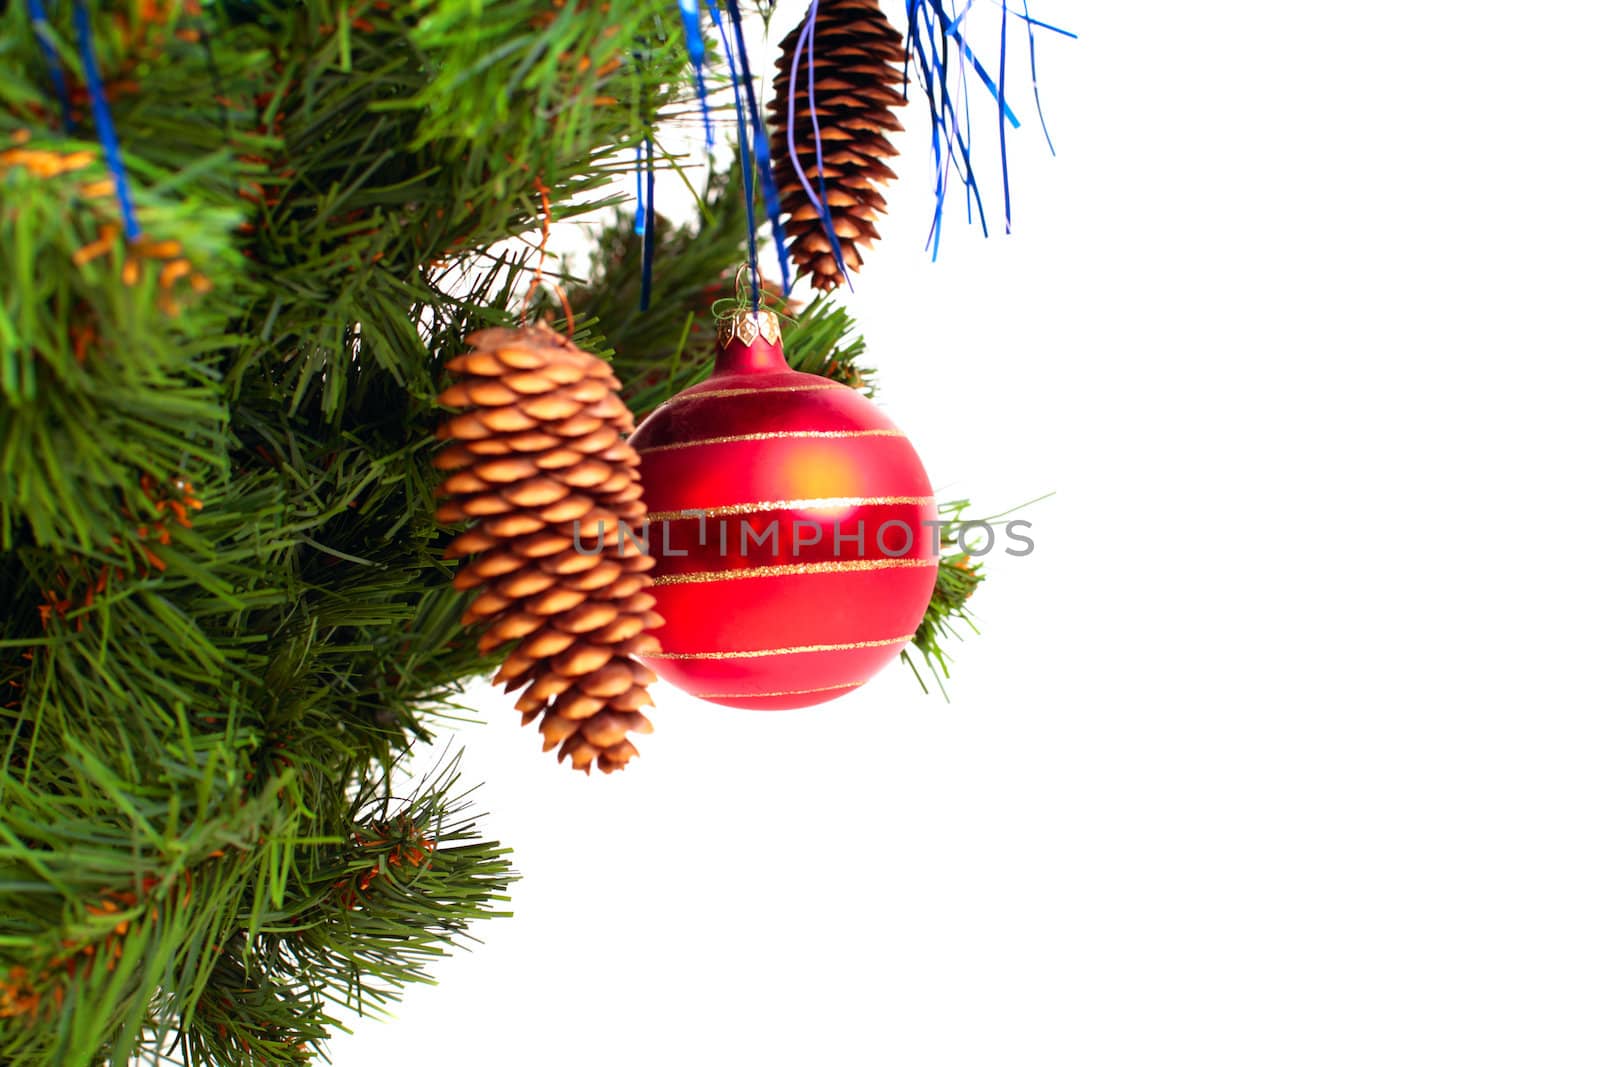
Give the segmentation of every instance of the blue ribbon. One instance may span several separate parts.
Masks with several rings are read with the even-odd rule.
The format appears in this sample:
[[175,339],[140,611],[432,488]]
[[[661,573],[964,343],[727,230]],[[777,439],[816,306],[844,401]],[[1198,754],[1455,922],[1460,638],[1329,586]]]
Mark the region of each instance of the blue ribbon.
[[[1011,194],[1009,184],[1006,117],[1008,110],[1005,104],[1005,84],[1007,65],[1007,28],[1009,24],[1009,11],[1006,0],[1001,0],[1002,8],[999,67],[999,87],[998,96],[1000,111],[999,131],[1003,194],[1003,204],[1005,232],[1011,233]],[[1016,122],[1014,115],[1011,121]]]
[[906,0],[906,11],[908,22],[908,38],[911,46],[908,50],[908,66],[915,60],[924,84],[928,89],[927,96],[930,120],[929,127],[936,179],[934,215],[925,247],[931,248],[932,258],[936,262],[942,227],[942,218],[947,188],[948,164],[943,152],[941,113],[934,94],[934,87],[944,85],[939,57],[929,48],[925,50],[922,38],[917,32],[920,0]]
[[[952,36],[940,33],[934,24],[935,17],[943,23],[950,22],[936,0],[908,0],[912,15],[921,14],[920,22],[912,22],[912,42],[924,64],[924,75],[927,81],[934,138],[944,140],[946,165],[954,165],[966,189],[970,223],[972,207],[976,206],[978,221],[985,237],[988,233],[986,217],[966,135],[970,122],[963,124],[949,91],[948,80],[949,62],[947,52]],[[940,196],[936,209],[933,231],[930,235],[934,258],[937,258],[938,236],[942,229],[944,198]],[[929,43],[925,50],[915,31],[919,25],[926,31]],[[931,45],[936,39],[940,46],[937,50]],[[961,68],[963,78],[966,67]]]
[[974,72],[998,102],[1004,116],[1014,128],[1020,128],[1020,121],[1005,102],[1003,91],[999,88],[978,59],[955,24],[936,1],[924,4],[933,10],[947,34],[956,41]]
[[636,235],[643,236],[646,230],[645,193],[644,189],[645,155],[644,145],[636,145],[635,187],[636,201],[636,207],[633,230]]
[[1030,32],[1032,27],[1036,26],[1042,29],[1048,30],[1068,38],[1077,39],[1079,35],[1042,21],[1034,19],[1028,14],[1026,0],[1024,0],[1022,13],[1010,12],[1011,16],[1019,18],[1030,26]]
[[[969,0],[953,14],[944,0],[905,0],[908,29],[908,72],[914,65],[927,92],[936,187],[934,213],[926,243],[937,260],[952,170],[965,188],[970,223],[975,207],[978,222],[987,236],[987,219],[973,162],[971,144],[971,95],[965,87],[969,71],[979,80],[996,102],[1000,137],[1000,159],[1005,229],[1011,231],[1012,205],[1009,170],[1009,131],[1022,126],[1007,97],[1010,20],[1020,19],[1028,34],[1029,69],[1035,105],[1046,142],[1052,154],[1056,151],[1045,121],[1038,79],[1036,28],[1074,39],[1077,35],[1031,16],[1027,0],[1021,0],[1020,10],[1011,7],[1012,0],[992,0],[1001,10],[998,79],[991,75],[965,38],[962,25],[973,6]],[[959,73],[960,85],[950,84]]]
[[810,108],[816,166],[817,188],[813,189],[800,156],[795,138],[794,127],[800,56],[803,49],[807,58],[808,99],[815,101],[815,39],[819,0],[812,0],[791,64],[787,108],[787,147],[798,178],[809,201],[817,210],[837,265],[847,285],[853,290],[853,286],[831,215],[826,193],[824,146],[816,106]]
[[[697,93],[703,119],[706,147],[714,147],[714,140],[704,70],[706,54],[705,45],[701,30],[699,0],[678,0],[678,7],[683,25],[687,52],[692,63]],[[714,6],[717,0],[711,0]]]
[[760,277],[757,259],[757,243],[754,200],[755,189],[748,130],[745,121],[745,101],[738,69],[738,55],[733,48],[726,25],[717,13],[719,0],[713,0],[711,10],[724,46],[734,83],[734,95],[738,120],[737,124],[749,254],[749,264],[753,280]]
[[684,25],[686,45],[689,56],[697,69],[703,65],[705,58],[705,48],[699,21],[699,0],[678,0],[678,8]]
[[73,127],[70,111],[70,101],[60,57],[46,32],[48,18],[41,0],[28,0],[27,6],[31,23],[45,60],[48,72],[60,106],[65,130],[70,133]]
[[1051,136],[1044,116],[1038,82],[1036,46],[1033,26],[1038,25],[1069,37],[1077,36],[1044,23],[1036,23],[1028,14],[1028,0],[1022,0],[1022,17],[1027,25],[1030,74],[1037,113],[1047,146],[1052,156],[1056,154]]
[[656,239],[656,215],[654,203],[655,183],[653,140],[648,137],[645,142],[645,166],[644,170],[645,196],[643,207],[645,222],[643,233],[643,256],[640,311],[648,310],[651,296]]
[[90,14],[84,0],[74,0],[74,19],[85,76],[98,136],[104,151],[124,220],[125,237],[130,241],[139,240],[141,233],[135,216],[128,180],[112,118],[94,55]]
[[[960,96],[963,114],[961,123],[954,128],[958,131],[964,132],[969,136],[973,127],[971,106],[973,95],[970,90],[969,79],[969,66],[963,63],[959,65],[960,81]],[[968,173],[965,182],[965,195],[967,210],[967,224],[972,225],[975,199],[979,210],[979,219],[985,237],[987,235],[986,220],[982,213],[981,197],[977,197],[977,185],[975,173]],[[947,48],[951,38],[947,35],[942,43]],[[971,171],[970,158],[965,166]],[[969,10],[971,0],[968,1]]]
[[[759,177],[769,223],[778,252],[783,292],[787,297],[792,287],[782,228],[780,199],[771,163],[768,139],[755,89],[737,0],[726,0],[737,46],[740,75],[747,100],[755,167]],[[752,250],[752,272],[755,279],[760,277],[754,266],[754,250]],[[747,211],[753,212],[753,202],[747,199]],[[747,169],[750,161],[747,156],[741,161]]]

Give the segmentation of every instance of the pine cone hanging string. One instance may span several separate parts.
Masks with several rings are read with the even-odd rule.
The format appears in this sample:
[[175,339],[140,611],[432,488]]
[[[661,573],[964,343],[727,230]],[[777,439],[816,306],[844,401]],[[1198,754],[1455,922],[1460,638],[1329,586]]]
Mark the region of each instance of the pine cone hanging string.
[[527,686],[517,703],[525,725],[538,719],[546,752],[555,747],[578,770],[617,771],[638,753],[626,735],[652,730],[641,709],[653,703],[646,689],[656,675],[633,657],[659,650],[657,640],[645,631],[662,623],[649,590],[652,559],[620,531],[624,523],[636,532],[645,512],[637,469],[638,457],[626,439],[634,426],[609,366],[541,323],[531,328],[483,330],[467,338],[474,349],[446,366],[464,377],[441,395],[440,404],[467,409],[443,423],[437,435],[454,443],[437,456],[436,466],[450,472],[440,492],[449,498],[437,512],[440,523],[474,522],[450,544],[448,555],[474,557],[457,572],[456,588],[479,590],[462,620],[464,626],[483,625],[479,646],[485,652],[515,642],[495,679],[509,691]]
[[[873,222],[888,205],[878,188],[896,176],[882,160],[897,153],[885,134],[904,129],[891,109],[906,102],[900,88],[906,54],[901,35],[892,27],[876,0],[820,0],[813,37],[803,49],[800,43],[804,20],[784,38],[771,104],[771,155],[792,256],[799,274],[810,275],[815,288],[829,291],[842,283],[845,269],[860,269],[860,250],[880,237]],[[844,260],[843,269],[835,257],[822,217],[810,198],[790,150],[791,133],[799,163],[814,194],[825,197]],[[821,181],[817,172],[817,132],[823,145]],[[791,130],[791,84],[795,98]]]

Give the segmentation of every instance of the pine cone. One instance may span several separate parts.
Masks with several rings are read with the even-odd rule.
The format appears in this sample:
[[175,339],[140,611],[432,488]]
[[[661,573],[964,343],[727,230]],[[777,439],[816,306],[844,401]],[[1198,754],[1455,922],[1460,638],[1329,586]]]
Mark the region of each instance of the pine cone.
[[527,686],[516,704],[525,725],[538,719],[545,746],[587,773],[594,764],[609,774],[638,754],[626,734],[651,732],[651,724],[639,709],[654,704],[646,690],[656,675],[632,656],[659,651],[657,639],[643,631],[662,624],[649,590],[652,559],[621,531],[624,523],[635,532],[645,513],[636,454],[626,439],[634,424],[609,366],[542,323],[529,329],[486,329],[467,338],[473,350],[447,364],[448,371],[467,376],[440,395],[441,405],[468,409],[444,422],[437,435],[453,442],[434,462],[449,473],[440,491],[450,499],[437,511],[440,523],[474,522],[447,549],[451,557],[473,556],[456,575],[456,588],[480,590],[463,617],[463,626],[485,625],[478,647],[485,652],[516,641],[495,679],[509,691]]
[[[861,265],[860,250],[880,237],[872,222],[887,206],[878,188],[896,176],[882,160],[897,153],[885,133],[904,129],[890,108],[906,103],[899,86],[906,54],[900,34],[892,27],[875,0],[820,0],[813,38],[801,49],[802,22],[784,38],[771,105],[771,155],[792,255],[799,274],[809,274],[816,289],[829,291],[842,283],[845,272],[835,258],[822,217],[808,195],[789,148],[791,78],[794,91],[792,132],[796,153],[813,193],[825,197],[846,267],[857,271]],[[817,131],[823,144],[822,181],[817,174]]]

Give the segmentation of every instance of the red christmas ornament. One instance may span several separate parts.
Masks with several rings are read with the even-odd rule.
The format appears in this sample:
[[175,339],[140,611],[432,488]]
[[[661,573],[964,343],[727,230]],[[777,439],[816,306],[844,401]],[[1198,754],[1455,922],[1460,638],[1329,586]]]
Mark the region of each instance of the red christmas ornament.
[[787,367],[775,314],[757,310],[722,324],[717,364],[711,378],[676,395],[645,419],[630,440],[640,456],[650,554],[656,558],[653,592],[665,624],[653,631],[662,646],[659,656],[641,657],[668,682],[706,700],[743,708],[776,709],[813,705],[849,693],[894,658],[915,632],[932,594],[938,557],[935,503],[927,475],[912,445],[875,406],[849,387]]

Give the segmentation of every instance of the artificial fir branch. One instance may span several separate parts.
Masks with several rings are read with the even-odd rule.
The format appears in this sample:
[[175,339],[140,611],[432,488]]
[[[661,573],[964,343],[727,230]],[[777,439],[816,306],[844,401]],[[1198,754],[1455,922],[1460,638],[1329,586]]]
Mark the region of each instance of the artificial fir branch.
[[[330,1004],[379,1005],[410,981],[476,917],[494,914],[507,874],[498,847],[450,817],[462,792],[451,779],[431,799],[374,815],[374,790],[428,731],[429,713],[490,665],[456,625],[462,608],[433,515],[432,400],[467,331],[513,319],[521,293],[487,279],[447,289],[447,268],[539,224],[608,204],[604,189],[687,74],[668,4],[465,3],[460,1],[199,3],[108,1],[93,7],[94,42],[146,244],[124,242],[63,6],[49,32],[65,65],[72,133],[64,124],[25,4],[0,12],[0,383],[0,931],[0,1061],[19,1064],[155,1061],[181,1050],[190,1064],[300,1063],[330,1032]],[[375,845],[402,825],[425,828],[409,847]]]
[[291,884],[282,906],[262,916],[261,932],[252,938],[242,933],[223,946],[222,959],[196,1004],[194,1025],[184,1028],[182,1040],[189,1063],[300,1063],[309,1057],[307,1036],[324,1037],[338,1022],[321,1006],[326,1002],[368,1014],[391,1002],[405,984],[425,978],[425,967],[460,939],[469,920],[497,914],[511,873],[502,847],[477,839],[467,818],[454,757],[404,801],[378,796],[371,786],[351,801],[348,839],[305,848],[295,869],[305,874]]
[[929,691],[912,653],[913,649],[920,654],[941,693],[945,693],[944,682],[949,676],[948,644],[965,636],[957,624],[963,624],[974,633],[979,632],[966,604],[984,579],[982,565],[959,547],[958,533],[965,512],[970,506],[970,501],[962,499],[939,504],[941,553],[932,596],[927,610],[909,646],[901,651],[900,658],[912,671],[925,692]]
[[919,653],[941,692],[948,698],[943,682],[950,677],[948,648],[953,640],[964,639],[963,627],[975,634],[980,632],[967,604],[985,578],[982,565],[963,546],[962,529],[966,524],[993,527],[996,521],[1045,498],[1040,497],[999,513],[978,519],[965,518],[971,502],[963,499],[941,503],[939,507],[939,530],[941,554],[933,594],[926,613],[908,648],[902,650],[900,658],[913,672],[926,693],[929,689],[912,655],[913,648]]

